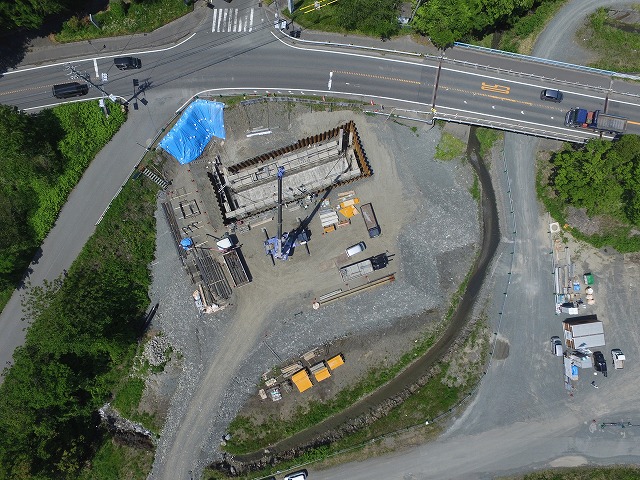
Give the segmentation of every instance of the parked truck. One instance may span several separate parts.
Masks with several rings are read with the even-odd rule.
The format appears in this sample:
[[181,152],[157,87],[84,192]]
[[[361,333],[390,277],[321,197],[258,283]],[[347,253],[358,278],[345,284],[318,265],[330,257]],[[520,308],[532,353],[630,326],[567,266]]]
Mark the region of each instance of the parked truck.
[[607,114],[603,113],[599,110],[591,111],[576,107],[568,111],[565,117],[565,126],[570,126],[576,128],[589,128],[594,130],[608,132],[613,134],[618,133],[622,133],[626,130],[627,119],[622,117]]
[[612,359],[614,366],[615,369],[623,369],[625,360],[625,356],[621,350],[616,348],[611,350]]
[[361,206],[360,210],[370,237],[371,238],[377,237],[381,234],[381,230],[376,217],[371,203],[368,203]]

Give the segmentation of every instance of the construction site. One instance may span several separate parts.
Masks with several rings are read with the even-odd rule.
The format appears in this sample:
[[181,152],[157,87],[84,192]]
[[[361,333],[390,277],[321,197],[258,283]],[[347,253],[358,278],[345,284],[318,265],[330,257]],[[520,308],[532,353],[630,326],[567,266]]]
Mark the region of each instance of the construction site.
[[[154,270],[154,294],[163,299],[155,323],[183,356],[182,375],[162,377],[173,386],[156,386],[172,393],[164,436],[178,427],[182,413],[200,389],[212,391],[204,372],[216,372],[215,392],[224,392],[224,397],[208,400],[217,411],[203,427],[209,445],[218,446],[233,418],[243,410],[254,415],[287,417],[310,402],[330,399],[362,377],[374,366],[392,365],[420,339],[434,329],[448,305],[448,300],[468,272],[479,241],[476,203],[468,192],[474,178],[472,168],[458,164],[433,161],[433,152],[439,140],[439,130],[413,132],[408,126],[353,112],[348,106],[318,112],[315,104],[275,98],[249,100],[224,110],[226,138],[213,137],[195,160],[182,165],[163,152],[157,170],[170,184],[159,198],[158,266]],[[458,221],[442,229],[443,220],[454,215]],[[221,451],[208,451],[207,463],[214,460]]]
[[[223,309],[229,303],[233,290],[252,282],[252,274],[244,255],[250,247],[249,258],[262,249],[275,267],[277,262],[293,259],[297,248],[296,261],[309,262],[301,256],[310,257],[313,248],[312,235],[318,244],[322,235],[336,242],[331,256],[323,258],[322,269],[328,271],[327,292],[320,290],[311,305],[316,309],[326,302],[395,280],[394,273],[377,271],[388,267],[389,261],[387,246],[376,248],[377,238],[367,251],[363,240],[379,236],[381,229],[370,201],[366,203],[357,195],[357,181],[373,176],[355,121],[349,121],[321,133],[300,139],[291,144],[258,154],[248,159],[239,158],[224,141],[213,141],[202,156],[182,167],[193,177],[190,185],[180,181],[173,181],[161,205],[178,255],[194,286],[194,302],[201,313],[211,314]],[[264,146],[265,130],[261,129],[245,131],[245,142]],[[362,244],[364,248],[354,260],[347,252],[350,243]],[[256,237],[263,238],[262,248],[255,245]],[[372,236],[371,227],[378,233]],[[356,235],[348,235],[347,229]]]

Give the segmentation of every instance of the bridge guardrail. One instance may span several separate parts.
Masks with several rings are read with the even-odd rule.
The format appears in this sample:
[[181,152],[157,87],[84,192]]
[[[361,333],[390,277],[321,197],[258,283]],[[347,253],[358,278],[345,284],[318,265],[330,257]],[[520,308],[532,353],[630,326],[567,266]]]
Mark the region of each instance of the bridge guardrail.
[[548,59],[527,55],[510,52],[474,45],[458,42],[454,42],[454,45],[465,49],[481,51],[481,52],[504,56],[521,60],[531,61],[539,63],[578,70],[591,73],[634,80],[640,80],[640,76],[595,68]]

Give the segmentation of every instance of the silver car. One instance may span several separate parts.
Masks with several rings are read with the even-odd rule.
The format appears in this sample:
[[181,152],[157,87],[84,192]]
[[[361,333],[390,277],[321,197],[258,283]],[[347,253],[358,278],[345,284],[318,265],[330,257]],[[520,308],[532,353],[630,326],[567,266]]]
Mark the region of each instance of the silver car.
[[306,469],[302,469],[304,470],[297,471],[290,474],[284,477],[284,480],[305,480],[307,477],[308,473]]

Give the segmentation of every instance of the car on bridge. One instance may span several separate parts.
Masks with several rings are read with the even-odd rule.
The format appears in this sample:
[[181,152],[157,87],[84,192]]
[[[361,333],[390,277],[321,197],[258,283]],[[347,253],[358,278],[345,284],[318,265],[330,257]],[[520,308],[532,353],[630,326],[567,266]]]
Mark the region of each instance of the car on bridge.
[[554,102],[558,103],[562,102],[563,98],[563,94],[561,91],[552,89],[545,89],[541,91],[540,96],[541,100]]

